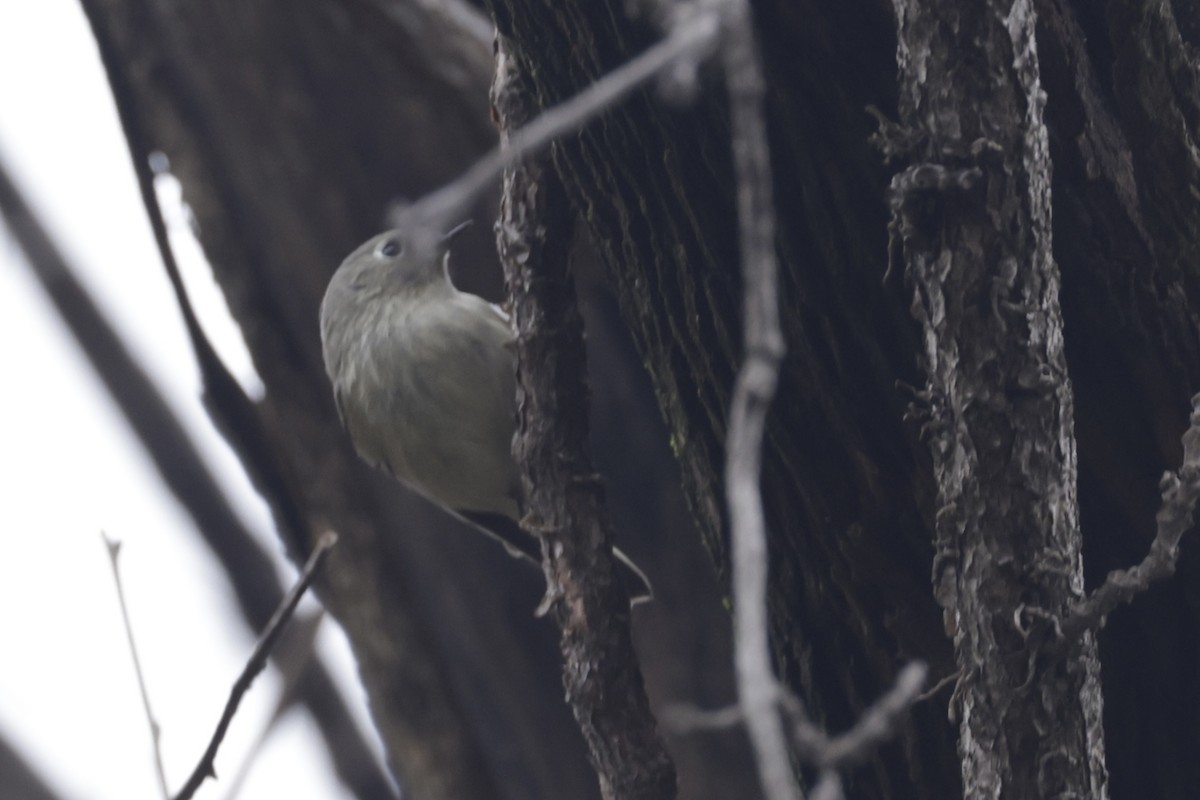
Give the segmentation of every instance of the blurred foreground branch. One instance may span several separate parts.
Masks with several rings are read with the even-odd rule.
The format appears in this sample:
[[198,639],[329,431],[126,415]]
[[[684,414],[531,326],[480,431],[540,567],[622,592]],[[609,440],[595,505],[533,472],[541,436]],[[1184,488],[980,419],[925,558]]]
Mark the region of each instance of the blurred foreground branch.
[[[195,522],[198,533],[205,539],[228,576],[247,626],[261,631],[284,595],[271,560],[231,506],[176,414],[109,324],[19,192],[5,168],[0,163],[0,213],[26,256],[31,269],[168,487]],[[315,719],[340,778],[362,800],[387,800],[395,794],[345,706],[327,669],[315,662],[304,672],[297,695]]]
[[13,749],[7,739],[0,737],[0,781],[3,785],[8,796],[29,800],[64,800],[60,796],[53,792],[20,754]]

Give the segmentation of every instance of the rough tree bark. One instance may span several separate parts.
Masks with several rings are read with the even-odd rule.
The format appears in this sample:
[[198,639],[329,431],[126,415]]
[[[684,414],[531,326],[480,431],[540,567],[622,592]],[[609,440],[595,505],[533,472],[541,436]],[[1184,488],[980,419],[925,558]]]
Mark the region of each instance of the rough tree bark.
[[[1051,254],[1051,168],[1031,2],[983,3],[964,9],[959,4],[898,0],[901,129],[885,136],[885,148],[915,162],[892,180],[893,234],[902,245],[906,278],[913,291],[912,309],[925,335],[921,362],[929,380],[919,402],[939,493],[935,532],[934,591],[955,644],[959,676],[951,712],[957,719],[965,798],[1107,797],[1098,655],[1095,638],[1088,632],[1066,653],[1059,652],[1056,622],[1067,618],[1083,593],[1072,391],[1063,346],[1059,269]],[[974,47],[978,57],[961,63],[959,54]],[[928,73],[947,77],[927,82]]]

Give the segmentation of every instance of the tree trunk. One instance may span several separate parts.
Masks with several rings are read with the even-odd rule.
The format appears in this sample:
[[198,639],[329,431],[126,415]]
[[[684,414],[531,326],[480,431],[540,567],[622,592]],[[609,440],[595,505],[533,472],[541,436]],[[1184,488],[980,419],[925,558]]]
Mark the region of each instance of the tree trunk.
[[[913,291],[912,310],[926,337],[920,361],[929,379],[920,401],[939,494],[935,528],[934,591],[954,640],[959,673],[951,712],[957,719],[965,798],[1107,797],[1097,646],[1089,632],[1063,653],[1056,627],[1084,597],[1072,393],[1063,347],[1059,270],[1051,255],[1051,168],[1031,2],[1014,2],[1008,10],[987,3],[963,10],[956,4],[898,0],[902,127],[885,139],[885,146],[916,162],[892,181],[893,235],[903,246],[906,278]],[[962,64],[957,55],[974,47],[979,57]],[[927,72],[946,78],[927,82]]]

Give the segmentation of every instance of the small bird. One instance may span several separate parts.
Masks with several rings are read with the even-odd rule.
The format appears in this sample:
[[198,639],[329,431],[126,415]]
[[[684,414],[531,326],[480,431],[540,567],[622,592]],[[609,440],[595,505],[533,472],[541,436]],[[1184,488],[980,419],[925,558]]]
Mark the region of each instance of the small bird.
[[[448,273],[450,241],[467,226],[465,222],[441,237],[420,238],[398,229],[377,235],[352,252],[333,275],[321,305],[320,318],[324,360],[340,416],[360,456],[502,543],[513,557],[523,557],[540,567],[540,548],[518,523],[525,511],[520,473],[510,451],[516,418],[513,337],[506,314],[497,306],[454,287]],[[631,572],[635,602],[653,597],[650,584],[643,572],[615,547],[613,556]]]

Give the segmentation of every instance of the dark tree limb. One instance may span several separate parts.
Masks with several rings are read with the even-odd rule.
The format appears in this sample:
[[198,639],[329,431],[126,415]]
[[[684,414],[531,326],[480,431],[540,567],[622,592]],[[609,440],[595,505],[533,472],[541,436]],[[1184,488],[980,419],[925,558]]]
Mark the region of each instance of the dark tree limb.
[[212,419],[238,453],[272,510],[291,546],[303,552],[309,547],[306,521],[300,504],[272,452],[264,426],[257,409],[220,358],[206,335],[192,306],[170,243],[163,213],[158,201],[150,158],[155,151],[138,112],[138,98],[130,77],[122,63],[119,47],[110,29],[100,3],[95,0],[80,0],[93,31],[113,96],[144,209],[200,370],[205,401]]
[[[506,172],[500,215],[496,225],[498,250],[504,263],[516,333],[519,423],[513,453],[522,469],[528,500],[528,515],[523,524],[542,541],[549,608],[562,631],[563,677],[568,699],[583,733],[600,780],[602,797],[618,800],[668,800],[676,795],[676,772],[652,717],[631,638],[629,596],[613,574],[612,537],[604,512],[603,487],[592,466],[588,442],[588,389],[582,324],[568,265],[574,222],[560,184],[545,159],[529,159]],[[492,92],[493,114],[505,140],[532,118],[537,108],[520,67],[502,38],[498,40],[496,74]]]
[[1067,375],[1059,297],[1060,275],[1051,253],[1050,161],[1031,0],[980,3],[969,7],[940,0],[897,0],[901,124],[912,134],[896,146],[916,163],[893,180],[894,235],[902,242],[914,314],[926,333],[921,362],[928,376],[926,426],[938,488],[933,593],[943,608],[962,674],[958,692],[962,776],[966,798],[1105,797],[1107,793],[1098,656],[1094,638],[1086,634],[1063,660],[1053,657],[1054,621],[1066,616],[1082,596],[1083,583],[1071,383]]
[[0,737],[0,773],[6,792],[23,800],[64,800],[53,791],[17,751],[13,749],[7,739]]
[[775,214],[764,102],[766,87],[748,2],[733,0],[721,9],[723,36],[719,50],[731,107],[731,143],[735,171],[740,264],[743,284],[742,304],[744,361],[738,371],[729,414],[724,477],[731,532],[732,591],[734,606],[735,668],[743,720],[755,752],[763,790],[770,800],[798,800],[802,796],[792,769],[779,710],[781,696],[770,654],[768,611],[768,540],[761,488],[761,475],[767,414],[778,387],[780,367],[786,351],[780,323]]
[[[284,595],[271,556],[265,552],[234,510],[175,413],[104,317],[20,194],[5,169],[0,164],[0,210],[26,256],[35,275],[169,489],[192,518],[199,533],[223,565],[247,625],[253,630],[262,630]],[[304,672],[297,694],[317,722],[340,779],[362,800],[386,800],[394,796],[388,780],[372,758],[368,746],[340,696],[332,676],[325,667],[315,662]]]
[[[404,32],[384,19],[378,4],[324,2],[266,5],[183,3],[165,7],[150,3],[89,0],[87,5],[115,87],[129,87],[127,110],[144,133],[135,161],[150,148],[165,152],[198,224],[199,236],[266,386],[266,400],[250,408],[250,421],[221,419],[217,425],[230,437],[274,510],[281,534],[294,559],[302,558],[314,530],[335,526],[342,541],[316,586],[322,600],[348,633],[390,763],[406,792],[415,798],[498,798],[497,774],[520,786],[574,787],[572,758],[531,760],[531,742],[553,729],[536,694],[528,651],[493,633],[503,609],[467,592],[481,570],[481,558],[434,547],[446,525],[390,484],[375,480],[357,460],[337,421],[319,352],[315,313],[329,273],[356,242],[381,225],[384,207],[401,189],[416,195],[432,186],[445,166],[486,140],[486,75],[479,76],[476,125],[467,95],[445,94],[432,117],[412,113],[442,80],[410,62]],[[523,746],[498,752],[484,746],[504,704],[508,734]],[[507,666],[503,672],[446,655],[472,652],[488,639],[491,658]],[[493,687],[512,674],[529,677],[509,695]],[[393,129],[405,130],[405,142],[398,145]]]

